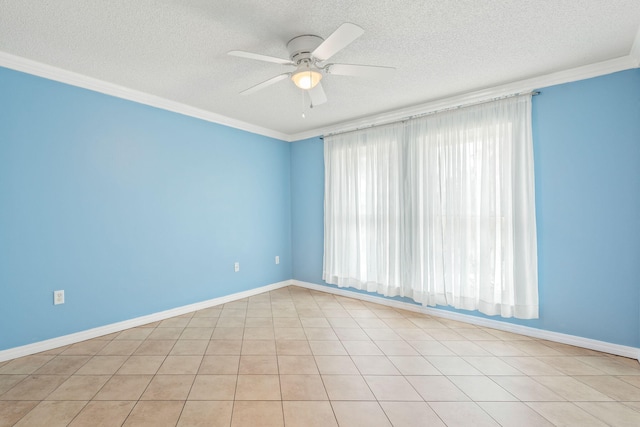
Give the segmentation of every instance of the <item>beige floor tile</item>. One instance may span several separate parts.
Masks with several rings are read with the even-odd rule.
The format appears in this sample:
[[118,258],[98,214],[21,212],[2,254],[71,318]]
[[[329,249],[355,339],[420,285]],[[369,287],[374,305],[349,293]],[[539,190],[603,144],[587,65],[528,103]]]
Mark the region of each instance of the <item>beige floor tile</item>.
[[274,329],[274,336],[276,340],[306,340],[306,336],[303,328],[299,327],[291,328],[278,327]]
[[240,340],[211,340],[208,345],[205,354],[208,355],[241,355],[242,341]]
[[432,341],[435,339],[422,330],[416,327],[417,328],[394,328],[393,330],[403,339],[409,341]]
[[52,355],[41,356],[43,355],[32,355],[12,360],[0,367],[0,375],[9,374],[17,375],[22,374],[32,374],[56,357]]
[[475,343],[470,341],[446,341],[442,344],[449,349],[455,354],[459,356],[490,356],[490,353]]
[[129,415],[136,402],[134,401],[93,401],[88,403],[69,425],[71,427],[117,427],[121,426]]
[[241,355],[275,355],[276,353],[275,340],[244,340],[242,343],[242,348]]
[[327,319],[332,328],[356,328],[360,329],[361,328],[355,319],[344,317],[337,318],[329,318]]
[[40,402],[36,401],[0,401],[0,427],[8,427],[12,426],[36,406]]
[[104,385],[109,380],[110,376],[104,375],[100,376],[86,375],[80,375],[76,376],[71,376],[55,390],[47,396],[46,400],[66,400],[71,401],[75,400],[86,401],[91,400]]
[[280,340],[276,341],[276,351],[278,355],[311,355],[312,353],[308,341],[305,340],[299,340],[301,341],[293,340]]
[[185,340],[179,339],[174,346],[169,354],[172,355],[204,355],[210,341],[204,340]]
[[332,326],[327,319],[323,317],[313,318],[315,317],[306,317],[300,319],[301,323],[304,328],[329,328]]
[[145,340],[136,350],[133,355],[151,355],[164,356],[168,355],[171,350],[175,344],[176,340]]
[[182,340],[210,340],[214,330],[213,326],[209,328],[203,327],[186,327],[183,331],[179,339]]
[[284,427],[284,420],[281,402],[263,401],[235,401],[233,409],[233,413],[231,423],[231,427]]
[[359,372],[363,375],[399,375],[400,373],[389,359],[387,356],[351,356]]
[[531,356],[561,356],[562,353],[538,341],[531,340],[529,341],[517,341],[513,343],[514,346]]
[[422,427],[426,426],[433,427],[445,427],[445,425],[426,402],[380,402],[380,406],[382,407],[388,418],[394,427]]
[[331,328],[313,327],[305,327],[304,330],[308,340],[311,341],[334,340],[338,340],[338,338]]
[[185,404],[178,422],[177,427],[226,427],[230,426],[233,404],[231,401],[187,401]]
[[348,328],[334,328],[334,331],[340,340],[345,341],[371,341],[371,338],[362,329]]
[[342,375],[359,374],[359,372],[355,365],[349,356],[315,356],[316,363],[319,371],[322,375]]
[[449,376],[449,380],[453,383],[468,396],[469,396],[471,400],[478,402],[499,401],[514,401],[519,400],[489,378],[482,376]]
[[278,374],[278,360],[276,355],[244,355],[240,357],[239,368],[239,374]]
[[288,427],[325,427],[338,426],[333,410],[329,402],[311,402],[289,401],[284,401],[283,406],[285,425]]
[[612,426],[629,427],[637,427],[640,423],[640,413],[618,402],[576,402],[575,404],[587,412],[599,419]]
[[282,400],[295,400],[299,401],[314,400],[326,400],[328,399],[322,379],[319,375],[280,375],[280,381],[282,396]]
[[127,361],[128,357],[126,356],[94,356],[75,373],[75,375],[112,375]]
[[189,322],[186,328],[215,328],[218,321],[218,317],[212,317],[194,316]]
[[448,427],[464,427],[471,426],[478,427],[499,426],[499,424],[495,421],[481,408],[475,402],[428,402],[432,408]]
[[86,363],[92,356],[69,356],[59,355],[54,358],[38,369],[35,373],[42,375],[52,374],[59,375],[72,375]]
[[378,341],[378,340],[383,341],[388,341],[395,340],[402,341],[402,338],[398,335],[390,328],[363,328],[363,331],[368,335],[371,340]]
[[375,397],[362,376],[358,375],[322,375],[322,379],[327,393],[330,400],[346,400],[350,401],[361,400],[375,400]]
[[634,386],[640,388],[640,376],[618,376],[617,378]]
[[615,400],[626,401],[640,401],[640,388],[634,386],[615,377],[607,376],[574,376],[573,378],[610,397]]
[[406,378],[408,381],[421,396],[424,400],[429,402],[442,401],[468,401],[471,399],[446,377],[442,376],[407,376]]
[[441,373],[422,356],[389,356],[388,358],[391,362],[398,370],[403,375],[441,375]]
[[435,339],[441,341],[459,341],[465,338],[453,330],[446,328],[441,329],[424,329],[426,333],[427,333]]
[[70,346],[60,354],[67,355],[88,355],[93,356],[97,354],[100,350],[108,344],[108,341],[100,340],[90,340],[74,344]]
[[553,427],[553,424],[551,423],[538,413],[522,402],[478,402],[478,405],[502,426],[516,425],[520,427]]
[[604,375],[604,372],[594,367],[580,361],[573,357],[565,356],[543,356],[537,358],[537,359],[559,371],[563,374],[568,375]]
[[27,378],[27,375],[0,375],[0,395],[1,395],[12,388],[17,384],[26,378]]
[[410,356],[419,354],[414,348],[404,341],[384,341],[378,340],[374,342],[381,351],[388,356]]
[[267,328],[255,327],[253,328],[246,328],[244,332],[243,339],[246,340],[275,340],[274,329],[271,327]]
[[302,329],[302,323],[298,317],[273,317],[273,324],[275,329],[282,328],[289,328]]
[[67,380],[68,376],[50,375],[33,375],[27,377],[17,384],[4,394],[0,396],[0,400],[43,400],[62,383]]
[[363,376],[378,401],[422,401],[421,397],[407,380],[402,376],[370,375],[372,376]]
[[98,355],[123,355],[127,356],[132,354],[135,352],[142,342],[141,340],[115,340],[110,342],[98,352]]
[[94,400],[101,400],[112,401],[123,400],[134,401],[138,400],[152,379],[152,375],[117,375],[110,378],[100,391],[95,395]]
[[234,355],[209,356],[204,356],[198,372],[200,374],[238,374],[240,356]]
[[519,376],[492,376],[491,379],[503,388],[505,389],[521,401],[561,401],[565,400],[561,396],[529,377]]
[[360,355],[365,356],[369,356],[384,355],[383,351],[372,341],[342,341],[342,344],[346,350],[349,355],[355,356]]
[[[459,327],[461,328],[455,328],[456,332],[468,340],[475,341],[484,341],[493,340],[496,338],[489,333],[479,328]],[[445,323],[448,324],[446,325],[451,327],[449,323]]]
[[475,343],[493,355],[498,357],[507,356],[527,356],[527,354],[507,342],[501,341],[480,341]]
[[609,375],[640,375],[640,364],[635,361],[631,364],[625,363],[621,360],[608,356],[576,356],[575,359],[594,367],[604,372]]
[[280,355],[278,358],[278,366],[280,374],[319,374],[314,357],[312,356],[296,356]]
[[521,371],[506,363],[500,358],[492,356],[467,356],[462,358],[483,374],[486,375],[524,375]]
[[153,340],[177,340],[180,336],[184,328],[157,328],[149,335],[148,339]]
[[244,328],[246,321],[245,317],[223,317],[218,320],[216,324],[216,328]]
[[281,395],[279,377],[278,375],[239,375],[236,390],[235,400],[260,400],[264,401],[269,400],[281,400]]
[[572,401],[610,401],[611,399],[606,395],[571,377],[565,376],[537,376],[532,378],[539,383],[545,386],[565,399]]
[[265,328],[273,328],[274,326],[273,317],[247,317],[245,321],[245,327],[248,328],[260,327]]
[[123,425],[126,427],[174,427],[177,423],[184,405],[183,401],[139,401],[135,406]]
[[377,402],[357,402],[333,401],[331,404],[340,427],[354,427],[358,426],[367,427],[390,427],[392,426],[381,407]]
[[573,403],[569,402],[527,402],[527,405],[543,416],[553,424],[557,426],[568,427],[578,426],[585,427],[606,427],[605,423],[599,420]]
[[180,400],[186,400],[194,380],[195,376],[193,375],[155,375],[152,380],[141,397],[141,400],[165,401]]
[[445,356],[425,356],[426,359],[444,375],[481,375],[483,374],[461,357],[453,356],[443,357]]
[[139,356],[132,356],[118,369],[117,374],[122,375],[146,375],[155,374],[158,370],[166,358],[165,356]]
[[168,355],[156,373],[160,374],[194,374],[198,373],[203,357],[204,356],[176,356]]
[[437,341],[409,341],[409,344],[417,350],[421,355],[426,356],[454,356],[455,354],[448,348],[441,343]]
[[539,375],[552,376],[559,376],[564,374],[562,372],[534,357],[502,357],[502,361],[517,369],[517,370],[526,375],[535,376]]
[[153,331],[153,328],[134,328],[122,331],[119,335],[113,339],[115,340],[146,340]]
[[235,395],[237,379],[237,375],[197,375],[191,388],[188,399],[191,400],[216,400],[220,401],[225,400],[233,400]]
[[63,427],[67,426],[86,404],[84,401],[42,401],[14,425],[17,427]]
[[340,341],[309,341],[309,343],[311,350],[314,355],[348,355],[343,345]]
[[217,327],[214,330],[214,331],[211,337],[212,340],[242,340],[244,333],[244,327],[220,327],[220,320]]

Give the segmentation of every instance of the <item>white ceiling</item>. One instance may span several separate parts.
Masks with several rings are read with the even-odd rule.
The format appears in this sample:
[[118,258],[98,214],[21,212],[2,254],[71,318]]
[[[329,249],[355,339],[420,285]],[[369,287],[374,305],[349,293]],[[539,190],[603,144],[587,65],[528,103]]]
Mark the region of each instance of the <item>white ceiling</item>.
[[[640,0],[519,0],[489,1],[467,0],[324,0],[320,1],[298,0],[0,0],[0,52],[73,72],[212,113],[222,122],[246,124],[280,135],[300,135],[395,110],[565,70],[637,54],[639,47]],[[237,95],[240,91],[291,68],[227,55],[227,51],[236,49],[287,58],[286,41],[301,34],[314,34],[325,38],[344,22],[352,22],[364,28],[365,34],[332,58],[330,62],[396,66],[393,77],[380,80],[330,75],[322,79],[329,101],[309,111],[301,92],[287,79],[249,96]]]

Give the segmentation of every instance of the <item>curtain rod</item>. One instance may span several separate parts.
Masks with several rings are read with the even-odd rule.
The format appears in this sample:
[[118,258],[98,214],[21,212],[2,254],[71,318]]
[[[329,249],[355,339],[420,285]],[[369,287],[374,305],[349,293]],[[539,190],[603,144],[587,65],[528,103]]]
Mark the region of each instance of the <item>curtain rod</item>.
[[365,129],[382,126],[395,123],[402,123],[414,119],[430,115],[467,107],[479,105],[513,97],[530,95],[535,96],[540,94],[540,91],[535,90],[528,92],[518,93],[497,97],[476,102],[472,102],[422,113],[411,115],[400,119],[368,125],[349,130],[329,133],[320,137],[323,141],[325,136],[331,136],[344,134],[354,132]]

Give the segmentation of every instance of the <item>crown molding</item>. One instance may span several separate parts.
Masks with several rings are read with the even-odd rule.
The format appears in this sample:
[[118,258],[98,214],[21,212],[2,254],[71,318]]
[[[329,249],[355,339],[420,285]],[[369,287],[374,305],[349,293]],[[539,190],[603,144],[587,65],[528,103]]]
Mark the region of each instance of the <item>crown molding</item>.
[[[420,104],[402,109],[390,111],[351,121],[346,121],[332,126],[319,128],[291,135],[292,141],[298,141],[318,136],[355,130],[360,128],[380,125],[397,121],[418,115],[467,104],[471,104],[518,93],[523,93],[546,87],[595,77],[638,67],[638,61],[629,55],[627,56],[588,65],[561,71],[471,92],[464,93]],[[637,38],[634,47],[640,50],[640,43]]]
[[241,130],[289,142],[293,142],[332,133],[338,133],[393,122],[417,115],[461,105],[469,104],[512,94],[595,77],[629,69],[640,67],[640,28],[629,55],[614,59],[513,82],[472,92],[463,93],[397,110],[393,110],[355,120],[348,121],[295,134],[286,134],[275,130],[262,127],[139,91],[80,74],[0,51],[0,66],[86,89],[109,95]]
[[257,134],[282,140],[289,141],[289,135],[270,129],[265,128],[248,123],[157,96],[94,78],[0,51],[0,66],[63,83],[97,92],[173,112]]

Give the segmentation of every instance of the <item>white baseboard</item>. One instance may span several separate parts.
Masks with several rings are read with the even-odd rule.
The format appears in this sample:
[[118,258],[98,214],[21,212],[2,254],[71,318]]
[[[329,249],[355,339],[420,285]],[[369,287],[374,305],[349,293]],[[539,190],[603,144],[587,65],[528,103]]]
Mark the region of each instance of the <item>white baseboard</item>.
[[22,346],[0,351],[0,362],[41,352],[68,345],[95,338],[124,330],[167,319],[173,317],[238,300],[291,285],[291,280],[284,281],[237,293],[175,308],[111,324],[34,343]]
[[336,288],[292,279],[292,285],[318,291],[325,292],[401,309],[476,325],[560,343],[576,346],[593,350],[640,360],[640,348],[621,345],[555,332],[485,318],[418,305],[390,299],[379,296],[358,293],[346,289]]

